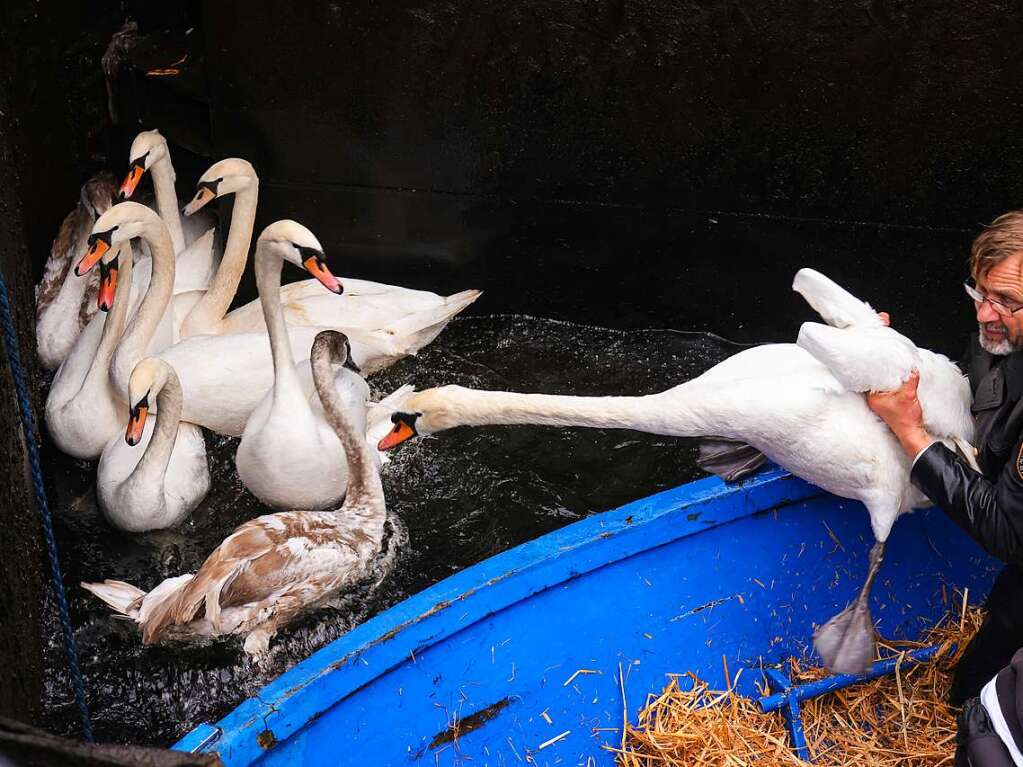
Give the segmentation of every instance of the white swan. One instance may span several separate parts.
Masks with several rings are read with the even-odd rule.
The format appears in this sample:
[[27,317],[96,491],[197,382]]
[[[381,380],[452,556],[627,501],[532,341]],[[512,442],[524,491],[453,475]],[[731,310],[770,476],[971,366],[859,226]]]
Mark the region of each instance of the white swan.
[[[144,206],[128,201],[114,206],[96,222],[91,238],[92,246],[77,268],[89,269],[110,247],[140,236],[151,248],[153,275],[147,291],[133,319],[118,342],[109,366],[111,382],[116,392],[127,392],[130,373],[139,360],[156,352],[175,369],[184,393],[181,420],[232,436],[241,435],[248,418],[273,383],[273,369],[268,338],[266,332],[235,334],[230,336],[198,335],[164,349],[156,339],[168,337],[168,306],[180,296],[172,296],[174,277],[174,257],[168,231],[155,212]],[[306,360],[318,327],[289,328],[288,334],[296,360]],[[357,363],[365,359],[372,363],[378,358],[357,341],[352,341],[353,356]],[[322,266],[321,277],[334,286],[334,277]]]
[[140,132],[133,141],[129,155],[130,169],[119,189],[119,200],[130,199],[145,172],[152,172],[157,211],[167,227],[177,259],[175,285],[175,293],[206,289],[215,270],[217,262],[213,241],[209,239],[209,247],[189,247],[212,227],[212,221],[205,217],[190,219],[186,224],[188,231],[183,228],[175,186],[176,178],[166,140],[157,130]]
[[[102,253],[101,282],[97,299],[109,312],[98,313],[79,336],[70,353],[58,369],[48,393],[44,411],[48,432],[60,450],[79,459],[91,460],[99,457],[105,445],[125,425],[125,412],[120,403],[125,394],[119,396],[109,373],[110,363],[128,318],[138,303],[138,291],[133,288],[133,260],[130,242],[124,241]],[[140,262],[139,269],[148,283],[149,259]],[[114,294],[117,272],[121,273],[122,289]]]
[[[239,478],[256,497],[271,507],[314,509],[336,507],[345,494],[347,471],[342,444],[324,415],[318,399],[310,394],[310,386],[296,367],[287,338],[288,332],[279,292],[282,265],[285,260],[299,266],[309,259],[322,260],[322,246],[307,228],[293,221],[283,220],[270,225],[260,234],[255,251],[256,280],[269,334],[275,377],[273,386],[249,418],[236,453],[236,462]],[[369,399],[369,387],[356,370],[345,369],[339,374],[336,384],[346,411],[359,433],[366,434],[366,404]]]
[[98,273],[79,278],[71,268],[86,246],[86,240],[96,219],[112,205],[116,184],[112,175],[104,171],[90,178],[81,188],[80,198],[74,210],[66,216],[53,242],[42,280],[35,288],[37,354],[44,368],[48,370],[57,368],[67,357],[80,333],[97,312],[96,295],[99,283]]
[[[279,287],[287,324],[337,328],[350,335],[351,339],[376,350],[382,362],[373,369],[378,369],[419,350],[436,338],[450,320],[479,297],[480,291],[468,290],[445,297],[428,291],[415,290],[368,281],[340,278],[345,290],[341,297],[325,294],[314,278]],[[227,334],[263,331],[266,326],[260,301],[253,301],[228,313],[246,263],[252,235],[258,191],[258,178],[252,166],[244,160],[229,158],[214,164],[200,179],[196,196],[185,208],[186,215],[192,215],[216,197],[234,193],[235,201],[230,230],[220,266],[207,294],[197,305],[182,327],[182,337],[203,334]],[[315,278],[321,265],[313,257],[305,262],[305,267]]]
[[[173,527],[183,521],[208,493],[210,485],[204,438],[201,429],[192,424],[179,422],[182,404],[180,383],[172,368],[158,358],[147,358],[137,364],[131,375],[128,396],[130,414],[126,434],[116,435],[104,448],[97,471],[97,492],[100,508],[109,522],[122,530],[137,532]],[[146,418],[152,405],[156,418]]]
[[274,634],[301,614],[327,602],[342,589],[369,575],[374,557],[381,550],[386,512],[384,495],[372,452],[344,409],[335,389],[333,366],[344,362],[346,342],[341,334],[329,330],[318,335],[311,354],[315,383],[326,414],[344,447],[349,469],[348,491],[344,503],[335,511],[293,511],[259,517],[240,526],[208,557],[196,574],[167,579],[148,594],[126,583],[112,580],[81,585],[119,612],[138,622],[146,645],[169,639],[189,639],[231,633],[246,636],[244,647],[251,657],[263,657]]
[[[967,380],[954,365],[944,358],[916,347],[910,340],[883,324],[870,306],[860,301],[815,270],[803,268],[797,274],[792,285],[831,326],[808,322],[801,327],[796,343],[825,365],[846,390],[853,392],[886,391],[898,388],[916,369],[921,371],[919,394],[925,427],[953,442],[955,447],[979,473],[974,450],[969,443],[973,438],[973,422],[969,414],[970,392]],[[859,594],[849,606],[818,629],[814,637],[815,646],[829,668],[844,673],[863,673],[875,656],[873,620],[869,608],[870,589],[882,563],[888,535],[897,516],[913,506],[930,506],[929,500],[923,497],[908,507],[901,503],[880,503],[868,507],[876,541],[870,552],[868,572]]]
[[[867,407],[864,394],[843,384],[843,378],[851,384],[827,336],[845,332],[850,345],[856,345],[857,326],[841,330],[817,325],[821,332],[804,326],[800,344],[818,340],[813,353],[795,344],[771,344],[744,350],[692,380],[661,393],[642,397],[581,397],[477,391],[451,385],[411,394],[394,410],[390,429],[379,442],[380,450],[389,449],[418,434],[429,434],[459,425],[528,424],[622,428],[680,437],[721,437],[754,447],[740,457],[746,463],[757,450],[794,474],[836,495],[861,501],[867,507],[876,539],[883,543],[898,515],[915,507],[930,506],[929,500],[909,482],[911,463],[891,431]],[[894,331],[881,327],[875,316],[871,345],[859,359],[889,360],[910,345],[915,353],[905,357],[920,371],[920,398],[928,431],[951,447],[969,442],[973,433],[968,382],[955,365],[943,356],[916,347]],[[852,628],[852,640],[829,644],[827,639],[838,632],[828,630],[818,647],[831,669],[858,673],[873,657],[873,636],[863,642],[862,621],[855,626],[845,619],[840,628]],[[834,291],[849,296],[833,283],[802,279],[795,284],[826,317],[837,323],[841,313],[825,299]],[[880,561],[882,546],[872,552],[871,579]],[[864,608],[870,584],[869,578],[858,604]],[[909,368],[902,367],[896,377],[909,375]],[[814,288],[827,284],[828,289],[814,293]]]

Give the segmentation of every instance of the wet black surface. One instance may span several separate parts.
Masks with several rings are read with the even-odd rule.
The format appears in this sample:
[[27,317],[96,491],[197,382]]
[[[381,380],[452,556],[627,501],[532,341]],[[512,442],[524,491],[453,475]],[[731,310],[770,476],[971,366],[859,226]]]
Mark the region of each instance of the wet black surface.
[[[461,428],[402,447],[385,470],[385,490],[394,521],[395,565],[379,586],[359,588],[338,607],[321,610],[276,638],[268,668],[259,670],[246,662],[237,639],[218,640],[199,647],[142,648],[133,624],[113,618],[100,602],[71,585],[72,612],[98,740],[167,745],[200,721],[214,721],[279,673],[364,619],[464,567],[586,516],[697,477],[694,442],[619,431],[517,427]],[[666,331],[623,332],[509,315],[456,320],[432,346],[370,380],[376,396],[407,382],[419,388],[448,383],[484,388],[584,394],[652,393],[691,378],[742,347],[713,336]],[[92,491],[94,468],[51,453],[47,456],[56,487],[52,505],[58,512],[60,542],[68,583],[117,577],[149,589],[163,577],[194,569],[235,525],[266,511],[238,482],[233,463],[236,439],[209,438],[213,492],[180,529],[135,536],[114,531],[99,516]],[[75,733],[75,714],[68,694],[58,634],[53,632],[47,697],[48,729]]]

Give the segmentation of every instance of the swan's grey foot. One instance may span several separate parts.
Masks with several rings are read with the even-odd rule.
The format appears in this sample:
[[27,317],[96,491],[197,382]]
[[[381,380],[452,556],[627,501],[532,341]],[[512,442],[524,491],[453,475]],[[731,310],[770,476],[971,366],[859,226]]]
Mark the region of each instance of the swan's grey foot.
[[829,620],[814,633],[814,646],[828,669],[835,673],[859,675],[866,672],[875,657],[876,652],[873,623],[867,600],[858,600]]
[[864,583],[855,601],[840,613],[829,620],[814,633],[814,644],[826,667],[834,673],[857,674],[865,673],[876,656],[876,648],[873,622],[869,607],[869,598],[872,584],[882,564],[885,550],[885,543],[877,541],[870,551],[868,572]]
[[697,464],[703,470],[716,475],[726,482],[735,482],[752,474],[767,461],[766,456],[755,448],[741,441],[715,437],[707,437],[699,440]]

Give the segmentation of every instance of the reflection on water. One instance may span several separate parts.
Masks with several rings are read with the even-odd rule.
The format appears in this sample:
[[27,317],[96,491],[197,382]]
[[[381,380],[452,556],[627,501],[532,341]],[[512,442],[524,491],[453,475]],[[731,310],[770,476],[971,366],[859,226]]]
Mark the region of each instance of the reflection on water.
[[[166,745],[200,722],[216,720],[272,678],[360,622],[466,566],[591,514],[698,477],[694,442],[621,431],[532,427],[492,427],[454,430],[400,447],[384,471],[384,487],[392,517],[394,566],[378,586],[364,586],[278,635],[265,670],[247,664],[238,639],[221,639],[197,647],[142,647],[133,623],[113,618],[104,605],[77,588],[78,581],[119,578],[149,589],[166,576],[194,570],[234,526],[267,511],[237,480],[233,459],[238,440],[208,435],[212,493],[183,526],[175,530],[133,536],[111,529],[98,514],[92,489],[94,466],[65,458],[51,449],[46,457],[52,474],[61,548],[81,657],[97,740]],[[714,336],[666,331],[621,332],[533,318],[506,316],[456,319],[433,345],[370,380],[376,397],[408,382],[420,388],[451,383],[480,388],[592,395],[653,393],[693,377],[741,348]],[[77,723],[66,679],[59,630],[53,625],[46,706],[52,730],[75,734]]]

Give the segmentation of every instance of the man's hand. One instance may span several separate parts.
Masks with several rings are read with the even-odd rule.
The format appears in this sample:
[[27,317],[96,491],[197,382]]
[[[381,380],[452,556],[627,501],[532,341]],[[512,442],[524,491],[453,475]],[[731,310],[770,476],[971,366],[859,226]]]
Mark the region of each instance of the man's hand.
[[878,312],[877,315],[883,325],[890,328],[891,322],[889,313],[885,312]]
[[919,371],[913,371],[908,380],[897,389],[889,392],[872,392],[867,394],[867,404],[873,412],[883,419],[899,440],[903,448],[910,457],[914,457],[925,447],[934,442],[934,438],[928,434],[923,424],[922,411],[917,395],[919,380]]

